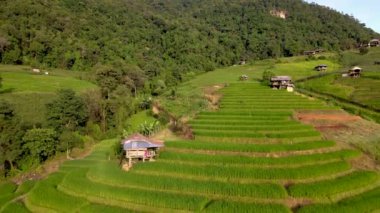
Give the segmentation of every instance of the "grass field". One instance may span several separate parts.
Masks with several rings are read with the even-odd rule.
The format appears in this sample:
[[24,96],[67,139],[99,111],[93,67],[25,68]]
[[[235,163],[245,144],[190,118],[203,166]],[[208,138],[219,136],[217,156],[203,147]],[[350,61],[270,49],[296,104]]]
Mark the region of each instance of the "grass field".
[[[336,109],[316,100],[312,100],[286,92],[267,89],[258,83],[231,83],[219,92],[225,94],[220,103],[224,107],[217,111],[201,112],[192,122],[196,140],[167,141],[166,145],[155,162],[138,163],[128,172],[121,170],[116,161],[109,159],[109,154],[116,140],[106,140],[96,145],[91,155],[83,159],[65,162],[56,173],[30,187],[23,203],[10,198],[3,199],[4,212],[12,210],[44,212],[44,211],[77,212],[218,212],[291,212],[294,207],[300,206],[298,212],[320,212],[326,210],[343,211],[353,203],[356,212],[379,209],[375,197],[380,195],[375,185],[380,181],[379,172],[370,170],[359,170],[350,162],[362,155],[359,151],[338,147],[334,141],[327,141],[320,137],[318,132],[310,126],[299,123],[292,119],[293,110],[312,105],[327,110]],[[273,97],[286,97],[286,101],[277,104],[276,109],[255,109],[261,104],[272,104]],[[16,197],[17,185],[7,184],[0,188],[6,196]],[[244,140],[252,134],[260,134],[261,140],[252,143]],[[146,114],[142,113],[134,118],[133,123],[145,120]],[[207,132],[199,141],[197,130],[203,130]],[[242,103],[238,97],[252,100],[259,99],[261,101],[246,101]],[[310,136],[298,134],[298,132],[311,132]],[[244,109],[243,105],[251,105],[254,109]],[[303,200],[310,200],[310,205],[304,205]],[[276,142],[265,142],[273,138]],[[231,132],[237,135],[224,135]]]
[[223,68],[197,76],[191,80],[185,82],[175,89],[176,93],[176,98],[172,99],[168,93],[159,99],[163,107],[178,117],[192,115],[208,108],[208,104],[204,97],[204,93],[215,90],[215,88],[222,87],[231,83],[238,83],[240,75],[247,75],[249,78],[248,82],[256,82],[262,79],[262,74],[266,69],[272,72],[276,75],[289,75],[295,80],[318,74],[314,69],[314,67],[320,64],[327,64],[329,68],[328,72],[336,71],[341,68],[339,64],[330,60],[313,60],[309,61],[304,55],[300,57],[288,58],[284,58],[277,60],[270,60],[258,61],[248,65]]
[[[188,123],[195,136],[194,140],[178,140],[167,141],[155,162],[136,163],[128,172],[121,170],[117,160],[113,160],[110,156],[116,140],[105,140],[95,146],[91,154],[83,159],[67,161],[60,166],[59,171],[38,182],[33,182],[18,186],[11,184],[0,185],[0,212],[129,212],[366,212],[379,211],[380,207],[377,201],[380,195],[379,185],[380,178],[379,171],[358,165],[364,155],[359,151],[324,138],[319,131],[310,125],[303,124],[293,118],[296,111],[309,111],[318,110],[326,112],[333,111],[338,108],[321,101],[285,91],[272,90],[256,81],[261,78],[263,70],[270,70],[279,75],[291,75],[295,80],[316,74],[311,68],[319,64],[329,64],[329,72],[341,69],[339,64],[326,60],[307,60],[304,56],[290,59],[268,60],[244,66],[235,66],[200,75],[176,88],[176,98],[165,96],[159,98],[160,104],[168,111],[179,117],[187,115],[192,118]],[[343,97],[351,97],[356,87],[347,83],[335,91]],[[134,116],[128,123],[133,126],[151,119],[145,111]],[[209,104],[204,97],[204,93],[211,95],[220,95],[221,99],[214,109],[209,109]],[[239,82],[238,77],[246,73],[250,79],[246,82]],[[377,75],[368,72],[368,78],[377,80]],[[328,85],[325,90],[333,90],[335,85]],[[78,87],[75,91],[84,91]]]
[[41,74],[36,74],[32,73],[31,68],[26,66],[22,66],[0,65],[0,75],[3,79],[3,86],[0,91],[0,98],[8,101],[14,105],[16,112],[23,121],[34,123],[45,123],[45,105],[55,97],[55,92],[60,89],[71,89],[79,93],[89,89],[94,89],[98,87],[96,85],[87,81],[78,79],[85,73],[60,70],[49,70],[46,76],[42,70]]
[[341,98],[364,105],[377,110],[380,110],[380,88],[376,85],[380,84],[380,65],[374,65],[374,62],[379,60],[380,56],[380,48],[371,48],[369,53],[365,55],[361,55],[355,52],[347,52],[343,54],[342,62],[346,70],[347,70],[353,66],[359,66],[363,68],[363,73],[361,78],[342,78],[340,74],[330,75],[310,80],[298,85],[309,90],[330,95]]

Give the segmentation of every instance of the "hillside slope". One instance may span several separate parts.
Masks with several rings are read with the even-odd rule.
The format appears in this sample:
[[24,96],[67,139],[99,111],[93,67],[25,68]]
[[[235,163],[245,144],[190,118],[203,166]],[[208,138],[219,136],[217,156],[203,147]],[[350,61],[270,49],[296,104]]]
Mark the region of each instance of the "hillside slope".
[[55,1],[33,0],[4,0],[0,9],[0,62],[5,63],[41,65],[77,70],[87,70],[96,65],[111,63],[119,65],[126,63],[139,65],[148,77],[165,76],[166,82],[174,78],[180,81],[183,71],[193,70],[211,70],[219,66],[233,65],[243,59],[260,59],[273,57],[297,55],[306,50],[321,48],[329,50],[348,49],[375,36],[375,32],[365,27],[354,18],[320,6],[305,3],[301,0],[242,0],[228,1],[216,0],[210,1],[198,0],[194,1],[184,0],[169,1],[165,0],[144,0],[140,1],[128,0],[69,0]]
[[[343,146],[333,141],[324,140],[315,128],[290,119],[294,109],[316,109],[328,111],[335,109],[317,100],[308,100],[307,98],[282,91],[271,90],[256,83],[234,83],[222,90],[224,96],[220,103],[220,110],[203,112],[190,122],[195,134],[195,140],[168,141],[156,162],[140,162],[127,172],[121,170],[115,161],[109,160],[108,156],[111,148],[117,141],[108,139],[97,145],[92,154],[84,159],[65,162],[58,172],[39,182],[26,194],[23,205],[14,199],[17,194],[11,194],[3,200],[4,210],[13,211],[16,204],[31,211],[91,212],[97,207],[101,207],[102,212],[244,212],[293,212],[322,212],[326,210],[330,212],[368,212],[380,209],[378,202],[380,177],[377,171],[359,168],[354,162],[362,153]],[[16,188],[8,187],[10,192]],[[252,91],[249,95],[244,91]]]

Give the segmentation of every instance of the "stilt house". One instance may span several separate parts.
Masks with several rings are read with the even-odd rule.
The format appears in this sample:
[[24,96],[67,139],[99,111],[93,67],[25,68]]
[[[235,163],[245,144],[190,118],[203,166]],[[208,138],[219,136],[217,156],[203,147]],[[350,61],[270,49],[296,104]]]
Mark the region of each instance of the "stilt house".
[[287,76],[275,76],[271,78],[271,87],[275,89],[286,89],[290,86],[294,86],[293,85],[291,81],[291,77]]
[[123,140],[122,141],[123,149],[125,152],[125,156],[128,160],[128,166],[130,167],[134,161],[142,160],[144,163],[146,160],[151,161],[156,157],[159,148],[163,147],[163,145],[162,141],[153,140],[146,137],[140,134],[135,134]]
[[244,81],[248,80],[248,76],[246,75],[241,75],[239,78],[240,81]]
[[360,77],[362,70],[362,68],[356,66],[352,68],[347,72],[349,73],[347,73],[349,77]]
[[368,46],[373,47],[379,47],[380,45],[380,39],[373,39],[369,42]]
[[326,71],[328,66],[324,64],[321,64],[317,66],[314,68],[316,71]]

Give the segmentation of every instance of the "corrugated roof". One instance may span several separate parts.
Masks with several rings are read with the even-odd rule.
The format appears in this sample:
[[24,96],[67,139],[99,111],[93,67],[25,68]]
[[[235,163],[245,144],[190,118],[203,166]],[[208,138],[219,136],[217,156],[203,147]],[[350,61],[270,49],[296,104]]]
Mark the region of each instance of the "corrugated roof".
[[289,76],[275,76],[271,78],[271,81],[283,81],[286,80],[284,81],[291,80],[291,77]]
[[152,148],[158,148],[163,146],[163,145],[151,143],[146,141],[141,141],[133,140],[125,143],[124,142],[123,148],[124,150],[133,149]]
[[124,145],[123,146],[124,150],[128,149],[147,148],[155,148],[162,147],[163,145],[163,141],[162,141],[151,139],[142,135],[138,133],[135,133],[120,142]]
[[133,134],[121,141],[121,143],[123,143],[135,140],[136,141],[145,141],[153,143],[162,144],[163,142],[163,141],[152,139],[142,135],[143,134],[135,133]]
[[353,70],[351,71],[356,70],[361,70],[363,69],[357,66],[353,67],[349,70]]

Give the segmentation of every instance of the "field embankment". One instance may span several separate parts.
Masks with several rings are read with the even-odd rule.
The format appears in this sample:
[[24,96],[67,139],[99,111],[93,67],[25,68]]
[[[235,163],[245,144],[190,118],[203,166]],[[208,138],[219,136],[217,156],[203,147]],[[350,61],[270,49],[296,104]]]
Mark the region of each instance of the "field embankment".
[[[109,159],[114,140],[104,141],[97,146],[92,154],[84,159],[65,162],[57,173],[36,184],[23,199],[25,205],[20,208],[36,211],[52,210],[69,212],[76,211],[90,211],[97,207],[107,212],[132,211],[199,212],[238,211],[279,212],[317,212],[323,209],[338,211],[364,212],[379,209],[378,202],[380,178],[378,171],[362,168],[351,162],[361,156],[360,152],[346,147],[338,146],[336,142],[325,140],[318,131],[311,126],[300,123],[292,119],[293,110],[318,109],[328,111],[336,109],[316,100],[309,100],[303,97],[282,91],[274,91],[261,86],[256,83],[243,83],[231,84],[223,89],[219,110],[200,113],[190,124],[194,130],[195,140],[168,141],[156,162],[138,163],[128,172],[122,171],[115,161]],[[4,202],[4,209],[10,209],[20,204],[9,199]]]

